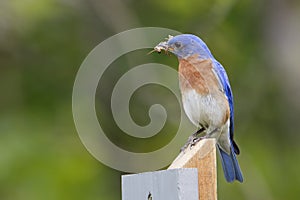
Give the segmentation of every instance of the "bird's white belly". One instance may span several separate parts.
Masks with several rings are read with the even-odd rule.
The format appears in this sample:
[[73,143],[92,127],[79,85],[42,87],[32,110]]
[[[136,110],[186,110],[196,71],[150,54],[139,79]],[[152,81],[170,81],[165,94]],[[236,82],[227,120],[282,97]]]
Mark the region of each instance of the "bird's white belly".
[[195,124],[197,127],[202,126],[205,128],[211,127],[215,127],[216,128],[221,127],[224,123],[224,118],[226,114],[226,107],[220,98],[219,99],[217,95],[207,94],[209,95],[201,95],[198,93],[193,89],[189,89],[183,92],[182,91],[182,96],[183,106],[186,114],[193,124]]

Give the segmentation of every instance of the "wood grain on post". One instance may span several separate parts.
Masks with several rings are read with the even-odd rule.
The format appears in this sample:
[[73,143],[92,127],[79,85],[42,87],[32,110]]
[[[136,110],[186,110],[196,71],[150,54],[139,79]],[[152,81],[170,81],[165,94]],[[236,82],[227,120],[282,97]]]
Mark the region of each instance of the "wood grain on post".
[[216,146],[215,139],[204,139],[200,141],[193,147],[188,147],[185,151],[180,153],[178,156],[169,167],[168,169],[181,168],[198,168],[198,182],[199,200],[217,200],[217,177],[216,154]]

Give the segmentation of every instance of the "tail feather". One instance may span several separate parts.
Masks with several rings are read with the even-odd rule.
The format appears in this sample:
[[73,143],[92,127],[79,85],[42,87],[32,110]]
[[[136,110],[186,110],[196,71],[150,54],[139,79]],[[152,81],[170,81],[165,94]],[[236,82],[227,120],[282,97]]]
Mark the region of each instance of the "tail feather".
[[239,182],[243,182],[243,176],[240,168],[234,151],[232,147],[231,146],[231,151],[230,155],[225,152],[218,146],[219,151],[220,153],[222,164],[223,169],[225,177],[228,183],[229,182],[233,182],[234,180],[238,180]]

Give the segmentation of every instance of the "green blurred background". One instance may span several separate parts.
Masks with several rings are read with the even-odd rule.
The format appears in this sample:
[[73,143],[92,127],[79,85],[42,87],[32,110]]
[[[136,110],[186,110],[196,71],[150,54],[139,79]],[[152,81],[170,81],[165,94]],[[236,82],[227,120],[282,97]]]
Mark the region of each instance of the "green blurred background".
[[[95,46],[110,36],[131,28],[149,26],[169,28],[183,32],[197,34],[206,42],[215,56],[225,67],[230,78],[235,98],[235,113],[236,139],[241,149],[239,160],[246,182],[229,184],[225,182],[219,163],[218,190],[218,199],[299,199],[300,174],[299,130],[300,120],[300,65],[300,22],[300,1],[260,0],[249,1],[223,0],[206,1],[154,0],[149,1],[125,0],[1,0],[0,5],[0,136],[0,200],[38,200],[99,199],[110,200],[121,199],[120,178],[122,173],[105,166],[92,157],[81,143],[74,126],[71,107],[73,82],[82,61]],[[173,56],[169,57],[156,54],[145,56],[149,50],[140,50],[127,56],[135,62],[124,64],[128,58],[121,58],[114,63],[103,80],[98,84],[105,86],[97,92],[97,111],[103,118],[99,119],[110,139],[122,147],[139,151],[150,151],[162,146],[172,138],[171,132],[176,129],[176,124],[167,124],[157,137],[145,140],[135,140],[126,136],[116,127],[111,115],[109,98],[114,84],[122,74],[135,65],[155,60],[177,68],[177,59]],[[133,118],[139,124],[148,124],[147,112],[149,106],[159,99],[172,109],[172,98],[167,90],[154,86],[146,86],[142,89],[149,92],[137,91],[136,97],[131,106]]]

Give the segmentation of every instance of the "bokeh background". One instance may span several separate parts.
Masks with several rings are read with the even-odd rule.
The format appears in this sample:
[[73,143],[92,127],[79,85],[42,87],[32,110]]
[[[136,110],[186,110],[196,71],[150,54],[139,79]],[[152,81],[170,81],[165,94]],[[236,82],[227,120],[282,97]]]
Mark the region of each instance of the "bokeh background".
[[[222,0],[207,1],[153,0],[149,1],[129,0],[1,0],[0,5],[0,177],[0,200],[39,200],[98,199],[109,200],[121,199],[120,177],[123,173],[107,167],[92,157],[81,143],[74,126],[71,107],[73,82],[82,61],[95,46],[110,36],[131,28],[149,26],[169,28],[183,32],[197,34],[206,42],[215,56],[225,67],[230,78],[235,98],[235,115],[236,139],[241,149],[239,160],[246,182],[229,184],[224,180],[219,163],[218,190],[218,199],[299,199],[300,169],[299,141],[300,137],[300,65],[300,2],[291,0],[256,0],[252,1]],[[177,68],[177,58],[153,54],[146,56],[149,49],[130,53],[114,62],[100,81],[96,99],[100,122],[104,128],[107,135],[112,141],[123,148],[138,152],[147,152],[161,147],[172,138],[177,126],[173,118],[157,136],[145,140],[132,138],[122,132],[115,124],[110,111],[110,97],[112,89],[118,78],[125,72],[136,65],[156,61]],[[177,104],[166,88],[148,85],[139,89],[133,97],[130,105],[133,120],[142,125],[149,123],[147,112],[151,104],[161,102],[168,109],[175,109]]]

